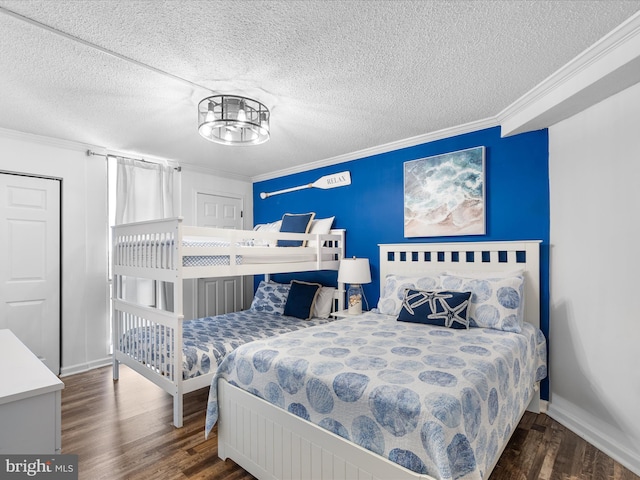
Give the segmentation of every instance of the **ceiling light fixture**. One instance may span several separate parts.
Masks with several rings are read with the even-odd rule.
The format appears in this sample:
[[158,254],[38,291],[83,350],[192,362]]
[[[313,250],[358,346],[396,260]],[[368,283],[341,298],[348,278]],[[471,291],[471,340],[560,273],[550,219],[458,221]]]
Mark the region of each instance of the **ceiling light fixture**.
[[256,145],[266,142],[270,136],[269,118],[271,114],[265,105],[255,100],[245,97],[229,95],[215,95],[203,99],[198,106],[198,130],[201,136],[210,141],[226,145]]

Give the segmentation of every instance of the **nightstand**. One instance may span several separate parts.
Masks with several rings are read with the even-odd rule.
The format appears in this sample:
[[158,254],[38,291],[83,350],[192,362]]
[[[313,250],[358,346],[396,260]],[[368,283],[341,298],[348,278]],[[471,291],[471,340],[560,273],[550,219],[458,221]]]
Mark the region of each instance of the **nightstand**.
[[3,367],[0,373],[0,423],[2,427],[0,434],[0,454],[59,454],[61,450],[61,391],[64,387],[63,382],[55,375],[8,329],[1,329],[0,334],[0,363]]

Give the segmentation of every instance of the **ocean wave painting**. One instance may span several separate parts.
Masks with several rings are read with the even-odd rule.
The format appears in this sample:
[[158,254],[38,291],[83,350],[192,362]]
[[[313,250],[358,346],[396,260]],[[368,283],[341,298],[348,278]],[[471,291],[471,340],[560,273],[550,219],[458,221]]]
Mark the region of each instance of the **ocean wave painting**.
[[461,235],[485,235],[485,193],[484,170],[485,146],[473,148],[415,160],[404,163],[404,237],[454,236]]

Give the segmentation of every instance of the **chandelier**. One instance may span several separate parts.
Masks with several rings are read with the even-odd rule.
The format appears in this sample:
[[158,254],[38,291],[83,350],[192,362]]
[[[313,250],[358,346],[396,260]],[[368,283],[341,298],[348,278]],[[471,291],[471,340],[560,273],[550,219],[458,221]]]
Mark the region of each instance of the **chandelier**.
[[269,124],[270,113],[266,106],[255,100],[245,97],[230,95],[215,95],[202,99],[198,106],[198,130],[201,136],[210,141],[226,145],[254,145],[263,143],[270,138]]

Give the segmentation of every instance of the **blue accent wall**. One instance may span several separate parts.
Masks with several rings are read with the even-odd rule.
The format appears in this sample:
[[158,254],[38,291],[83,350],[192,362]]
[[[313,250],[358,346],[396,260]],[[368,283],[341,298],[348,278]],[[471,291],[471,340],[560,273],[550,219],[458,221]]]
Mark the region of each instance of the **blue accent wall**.
[[[549,325],[549,234],[550,214],[548,154],[548,130],[543,130],[502,138],[499,126],[343,163],[255,183],[253,190],[255,224],[279,220],[284,213],[316,212],[316,218],[335,216],[334,228],[346,228],[346,255],[370,258],[373,282],[363,287],[370,308],[376,307],[379,295],[378,243],[466,241],[541,240],[541,328],[548,339]],[[404,238],[403,215],[403,162],[478,146],[485,146],[486,235],[446,237]],[[351,185],[327,190],[307,189],[275,196],[262,200],[259,192],[270,192],[313,182],[322,176],[348,170],[351,175]],[[315,279],[327,284],[335,284],[336,273],[296,274],[294,278]],[[548,384],[546,380],[542,386],[542,399],[548,399]],[[287,281],[294,276],[275,276],[276,281]]]

